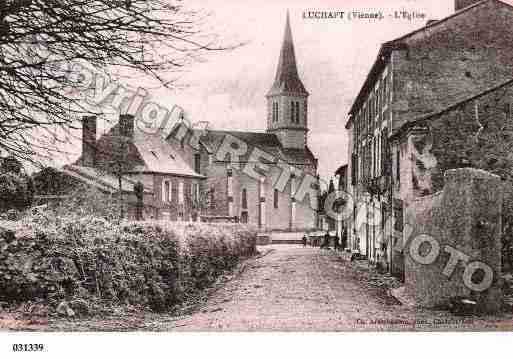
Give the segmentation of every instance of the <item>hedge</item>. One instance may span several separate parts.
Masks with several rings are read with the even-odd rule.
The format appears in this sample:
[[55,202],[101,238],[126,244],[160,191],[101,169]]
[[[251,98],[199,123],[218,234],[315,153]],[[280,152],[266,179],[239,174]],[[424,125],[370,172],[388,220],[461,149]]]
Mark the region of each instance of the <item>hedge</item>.
[[[222,225],[193,223],[151,222],[128,222],[117,224],[93,217],[56,217],[46,214],[36,214],[3,228],[5,222],[0,224],[0,301],[11,303],[31,301],[48,303],[54,309],[63,303],[82,303],[82,307],[89,305],[128,305],[139,306],[156,311],[169,310],[213,283],[220,274],[233,268],[243,258],[256,254],[256,232],[244,226],[232,224]],[[83,312],[92,312],[87,307]]]

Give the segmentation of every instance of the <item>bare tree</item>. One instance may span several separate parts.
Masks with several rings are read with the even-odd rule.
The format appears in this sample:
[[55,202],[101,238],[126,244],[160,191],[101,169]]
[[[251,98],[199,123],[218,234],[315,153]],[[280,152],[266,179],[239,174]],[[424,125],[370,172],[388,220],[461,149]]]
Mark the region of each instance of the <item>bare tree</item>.
[[219,45],[217,37],[206,30],[207,14],[185,9],[180,0],[1,0],[0,5],[0,151],[6,151],[21,159],[33,161],[35,156],[57,150],[59,146],[51,146],[49,140],[58,140],[57,129],[66,131],[74,128],[77,123],[74,119],[85,114],[92,114],[93,111],[84,106],[80,96],[70,96],[69,87],[81,91],[80,79],[74,79],[72,63],[81,61],[106,74],[115,69],[126,69],[158,81],[161,86],[172,86],[172,78],[167,77],[191,62],[198,60],[204,51],[228,49]]

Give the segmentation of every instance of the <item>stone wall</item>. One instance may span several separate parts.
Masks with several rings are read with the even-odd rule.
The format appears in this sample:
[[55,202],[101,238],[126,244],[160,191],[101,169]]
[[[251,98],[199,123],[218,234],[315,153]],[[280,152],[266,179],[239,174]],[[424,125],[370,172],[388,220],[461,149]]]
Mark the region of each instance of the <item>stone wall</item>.
[[393,99],[393,123],[394,131],[408,121],[424,114],[435,112],[481,92],[510,78],[513,71],[513,8],[509,5],[494,1],[488,1],[448,20],[419,32],[404,40],[404,50],[394,51],[391,59],[394,71]]
[[[482,170],[465,168],[446,171],[443,192],[417,199],[406,208],[405,223],[413,229],[404,249],[405,265],[405,282],[406,292],[413,297],[420,306],[430,307],[447,306],[451,299],[460,296],[467,297],[477,301],[479,309],[486,312],[493,312],[500,309],[501,301],[501,216],[503,195],[502,184],[500,178]],[[487,264],[493,273],[493,279],[489,288],[484,290],[478,289],[478,285],[486,280],[485,271],[479,270],[469,277],[470,270],[476,261]],[[474,287],[465,283],[465,278],[471,278]],[[462,257],[454,257],[455,250]]]

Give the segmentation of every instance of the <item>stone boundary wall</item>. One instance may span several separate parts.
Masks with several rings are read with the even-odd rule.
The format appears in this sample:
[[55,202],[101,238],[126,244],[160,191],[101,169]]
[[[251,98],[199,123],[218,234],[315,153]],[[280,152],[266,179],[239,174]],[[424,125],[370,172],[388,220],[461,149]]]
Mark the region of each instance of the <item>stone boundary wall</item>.
[[[461,296],[475,300],[478,304],[478,309],[485,312],[494,312],[500,310],[501,300],[501,220],[503,196],[503,186],[499,177],[482,170],[470,168],[447,170],[445,174],[445,185],[442,192],[415,200],[406,208],[405,224],[411,227],[412,233],[404,249],[405,267],[405,288],[408,295],[414,298],[417,304],[424,307],[443,307],[449,305],[451,299]],[[485,263],[493,270],[493,281],[488,289],[481,291],[470,290],[463,280],[465,268],[477,261]],[[438,250],[428,241],[417,241],[421,246],[414,246],[415,240],[426,234],[440,245]],[[484,272],[478,269],[472,277],[473,283],[479,283],[483,278]],[[458,260],[454,267],[454,250],[467,255],[468,259]],[[429,262],[429,255],[434,255],[430,264],[418,263],[419,256]]]

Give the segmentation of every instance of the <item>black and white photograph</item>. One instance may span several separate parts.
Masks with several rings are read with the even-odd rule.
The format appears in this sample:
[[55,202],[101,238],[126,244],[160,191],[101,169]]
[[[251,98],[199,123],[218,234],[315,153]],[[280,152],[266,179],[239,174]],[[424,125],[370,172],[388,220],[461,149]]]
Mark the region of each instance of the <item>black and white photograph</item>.
[[[0,0],[0,341],[2,357],[17,357],[22,351],[54,358],[100,351],[108,337],[126,344],[124,357],[132,357],[129,344],[188,342],[178,358],[202,349],[201,357],[219,352],[205,343],[230,339],[253,354],[266,347],[271,334],[299,350],[290,356],[315,356],[344,356],[345,348],[386,353],[390,334],[399,342],[451,335],[498,338],[513,330],[513,0]],[[331,342],[333,352],[310,351]],[[271,351],[266,357],[287,355]],[[117,355],[111,346],[105,356]]]

